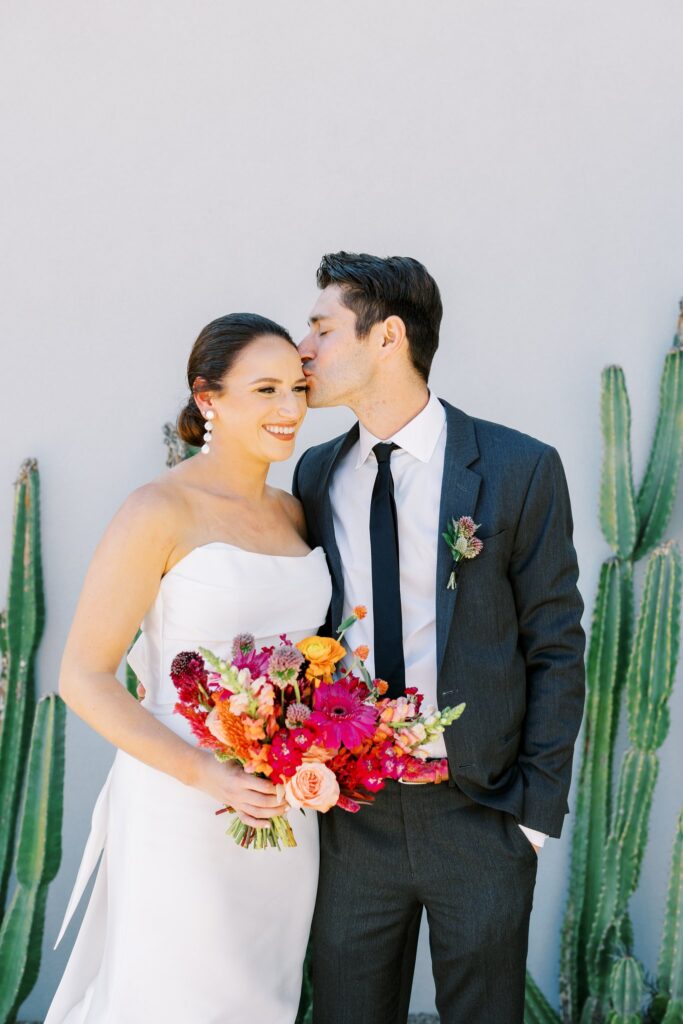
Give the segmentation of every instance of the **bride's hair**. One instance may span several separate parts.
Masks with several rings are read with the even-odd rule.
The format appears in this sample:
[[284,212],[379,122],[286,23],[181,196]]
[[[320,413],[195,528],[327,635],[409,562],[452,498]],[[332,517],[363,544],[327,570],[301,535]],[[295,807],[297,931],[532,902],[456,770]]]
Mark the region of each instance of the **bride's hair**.
[[[214,320],[204,327],[194,343],[187,365],[187,380],[191,393],[197,378],[201,378],[206,382],[201,391],[221,391],[225,377],[242,351],[256,338],[266,335],[278,335],[296,347],[290,335],[284,327],[265,317],[249,313],[233,313]],[[192,394],[178,416],[177,425],[178,433],[182,440],[193,446],[202,446],[205,429],[205,421]]]

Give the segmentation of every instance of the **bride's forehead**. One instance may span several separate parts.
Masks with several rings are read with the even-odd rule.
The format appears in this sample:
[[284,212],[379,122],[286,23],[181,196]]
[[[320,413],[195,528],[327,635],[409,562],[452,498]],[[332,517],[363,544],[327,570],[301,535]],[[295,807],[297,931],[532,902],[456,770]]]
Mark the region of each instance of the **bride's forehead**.
[[266,378],[297,377],[301,375],[302,362],[297,349],[293,344],[278,336],[265,336],[256,339],[241,352],[230,373],[237,379]]

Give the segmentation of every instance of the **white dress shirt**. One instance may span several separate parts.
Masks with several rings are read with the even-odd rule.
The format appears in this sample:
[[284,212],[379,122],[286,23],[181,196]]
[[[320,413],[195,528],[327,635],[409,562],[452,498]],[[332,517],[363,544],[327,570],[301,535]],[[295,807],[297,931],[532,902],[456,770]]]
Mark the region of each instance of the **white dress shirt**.
[[[437,705],[436,618],[436,574],[440,501],[447,433],[445,409],[431,392],[428,402],[422,411],[388,439],[377,438],[359,423],[359,439],[338,463],[333,475],[330,492],[335,533],[343,572],[344,590],[343,618],[347,617],[355,606],[362,604],[367,607],[367,616],[352,626],[347,639],[351,649],[363,644],[369,647],[368,670],[374,675],[374,632],[371,554],[369,523],[371,499],[377,473],[377,461],[372,447],[383,440],[392,441],[400,447],[392,453],[390,462],[397,511],[400,560],[401,601],[406,687],[416,687],[424,696],[425,704]],[[442,736],[430,745],[429,757],[446,757],[446,749]],[[527,836],[536,846],[543,846],[545,834],[519,825]]]

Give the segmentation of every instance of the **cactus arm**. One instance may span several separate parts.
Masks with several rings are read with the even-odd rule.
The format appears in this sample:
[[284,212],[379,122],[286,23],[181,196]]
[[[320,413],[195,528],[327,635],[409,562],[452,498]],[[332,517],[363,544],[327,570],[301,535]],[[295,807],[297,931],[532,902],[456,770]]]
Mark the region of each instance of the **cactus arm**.
[[587,707],[584,727],[583,752],[577,792],[568,901],[563,923],[561,949],[560,994],[564,1020],[576,1021],[587,994],[587,981],[579,950],[585,949],[601,888],[601,861],[610,824],[609,820],[612,786],[612,763],[622,681],[625,677],[627,654],[632,632],[633,602],[633,583],[631,563],[613,559],[603,563],[594,609],[587,663]]
[[683,304],[682,300],[677,334],[673,346],[666,356],[661,380],[659,411],[655,434],[646,469],[637,499],[639,529],[635,557],[642,557],[661,541],[672,510],[677,490],[683,447]]
[[626,912],[630,898],[637,885],[647,837],[647,827],[658,769],[657,748],[665,737],[666,704],[670,695],[678,654],[678,618],[681,594],[681,564],[677,546],[669,543],[656,548],[649,559],[627,683],[629,695],[629,733],[631,745],[623,760],[619,781],[617,804],[602,864],[602,886],[587,949],[588,974],[591,994],[605,999],[611,957],[620,944],[623,916]]
[[641,1020],[640,1010],[645,998],[646,992],[644,978],[644,973],[642,967],[634,957],[626,956],[617,960],[613,965],[610,976],[610,996],[613,1009],[618,1021],[634,1019],[636,1022]]
[[604,442],[600,498],[600,521],[605,538],[617,555],[622,558],[628,558],[633,550],[637,533],[637,515],[632,473],[630,446],[630,407],[623,372],[620,367],[612,366],[605,369],[602,376],[601,417]]
[[682,1024],[683,1020],[683,1000],[671,1000],[668,1004],[666,1013],[662,1021],[662,1024]]
[[526,975],[525,991],[524,1024],[561,1024],[561,1019],[557,1013],[550,1005],[528,971]]
[[7,687],[8,649],[7,628],[6,615],[4,611],[0,611],[0,733],[2,729],[2,722],[4,714],[5,698]]
[[679,624],[681,605],[681,571],[680,556],[676,545],[670,542],[657,548],[649,560],[633,654],[629,668],[627,683],[629,723],[629,735],[632,746],[641,750],[654,750],[662,744],[668,731],[669,721],[668,702],[673,686],[679,646]]
[[7,682],[4,719],[0,733],[0,906],[4,906],[10,870],[20,790],[20,767],[26,760],[31,719],[35,705],[33,678],[35,654],[44,627],[44,613],[39,528],[39,481],[36,463],[28,460],[22,465],[15,489],[15,507],[13,540],[7,612]]
[[673,847],[670,873],[666,903],[665,918],[657,971],[659,992],[666,994],[669,1000],[683,1002],[683,810],[679,816],[677,829]]
[[0,1020],[12,1019],[35,983],[39,970],[48,886],[57,873],[61,859],[61,837],[63,798],[65,711],[64,703],[53,693],[38,702],[35,713],[20,818],[20,828],[15,859],[16,886],[10,906],[0,929],[0,962],[3,966],[0,988]]

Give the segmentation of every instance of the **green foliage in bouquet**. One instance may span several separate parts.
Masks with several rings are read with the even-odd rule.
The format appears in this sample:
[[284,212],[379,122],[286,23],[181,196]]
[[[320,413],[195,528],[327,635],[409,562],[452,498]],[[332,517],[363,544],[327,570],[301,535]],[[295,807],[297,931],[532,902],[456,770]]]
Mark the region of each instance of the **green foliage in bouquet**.
[[[1,624],[2,641],[4,710],[0,731],[0,1023],[13,1022],[19,1007],[30,992],[37,978],[41,953],[47,890],[61,862],[61,836],[63,797],[65,708],[59,697],[52,693],[35,705],[35,656],[44,628],[44,606],[39,519],[39,476],[35,460],[23,463],[15,488],[15,512],[7,610]],[[14,890],[8,906],[7,895],[13,870],[15,881]]]
[[[594,609],[587,663],[588,694],[571,855],[569,893],[562,933],[560,981],[561,1018],[552,1008],[528,974],[524,1024],[586,1024],[651,1021],[683,1022],[682,979],[683,972],[681,819],[675,839],[657,980],[650,982],[633,954],[633,931],[627,908],[639,881],[658,766],[657,752],[669,729],[669,705],[679,650],[681,590],[681,560],[676,544],[662,542],[677,491],[683,445],[683,302],[676,337],[665,359],[655,435],[642,484],[636,494],[632,478],[630,439],[630,407],[622,369],[613,365],[603,371],[601,413],[604,448],[600,497],[600,523],[614,555],[602,565]],[[625,692],[630,746],[622,760],[616,793],[613,797],[613,759],[621,699]],[[634,632],[633,565],[649,554],[638,621]]]

